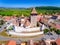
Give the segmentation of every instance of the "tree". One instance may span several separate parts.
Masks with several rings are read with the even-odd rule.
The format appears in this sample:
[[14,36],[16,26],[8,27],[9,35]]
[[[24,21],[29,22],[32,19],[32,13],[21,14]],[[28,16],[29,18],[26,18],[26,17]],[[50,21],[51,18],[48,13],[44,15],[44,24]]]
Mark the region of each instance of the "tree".
[[47,29],[42,30],[44,31],[44,34],[48,32],[50,30]]
[[52,28],[51,26],[50,31],[55,31],[57,29],[53,27]]
[[55,31],[59,38],[60,33],[60,29],[58,29]]
[[1,17],[0,19],[0,25],[3,25],[4,23],[3,19]]
[[9,26],[8,29],[8,30],[12,30],[13,28],[13,26]]

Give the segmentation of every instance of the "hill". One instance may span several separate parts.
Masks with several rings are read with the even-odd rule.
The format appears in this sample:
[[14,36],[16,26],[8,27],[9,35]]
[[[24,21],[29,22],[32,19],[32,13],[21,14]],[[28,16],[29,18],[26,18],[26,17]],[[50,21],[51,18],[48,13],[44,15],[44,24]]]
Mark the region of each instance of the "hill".
[[[10,15],[17,14],[16,16],[20,16],[22,14],[26,15],[24,16],[29,16],[31,12],[32,8],[6,8],[0,7],[0,15],[4,16],[5,15],[12,16]],[[47,6],[43,6],[39,7],[35,7],[39,15],[39,13],[47,14],[47,13],[51,14],[60,12],[60,7]]]

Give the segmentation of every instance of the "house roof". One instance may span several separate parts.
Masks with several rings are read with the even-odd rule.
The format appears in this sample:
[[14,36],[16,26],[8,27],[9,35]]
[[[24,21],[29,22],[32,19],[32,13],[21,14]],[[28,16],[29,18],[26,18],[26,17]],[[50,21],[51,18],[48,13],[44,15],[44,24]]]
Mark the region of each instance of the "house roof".
[[60,38],[57,38],[55,42],[58,44],[56,45],[60,45]]
[[55,28],[59,28],[58,29],[60,28],[60,24],[56,24]]
[[6,19],[6,21],[10,19],[12,17],[10,16],[5,16],[3,17],[5,21]]
[[16,16],[11,16],[11,18],[16,18]]
[[4,45],[16,45],[16,41],[12,40],[11,40],[7,41],[8,42]]
[[37,19],[38,21],[42,19],[42,16],[41,15],[37,15]]

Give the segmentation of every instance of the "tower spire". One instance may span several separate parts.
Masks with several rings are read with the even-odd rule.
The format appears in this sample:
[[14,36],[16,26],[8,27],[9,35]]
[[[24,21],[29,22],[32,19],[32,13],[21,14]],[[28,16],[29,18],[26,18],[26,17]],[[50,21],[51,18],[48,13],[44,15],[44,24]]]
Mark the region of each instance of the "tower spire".
[[32,10],[31,14],[37,14],[37,12],[35,8],[35,6]]
[[37,15],[37,12],[35,8],[32,8],[31,16],[33,16]]
[[22,17],[24,17],[23,13],[21,16]]

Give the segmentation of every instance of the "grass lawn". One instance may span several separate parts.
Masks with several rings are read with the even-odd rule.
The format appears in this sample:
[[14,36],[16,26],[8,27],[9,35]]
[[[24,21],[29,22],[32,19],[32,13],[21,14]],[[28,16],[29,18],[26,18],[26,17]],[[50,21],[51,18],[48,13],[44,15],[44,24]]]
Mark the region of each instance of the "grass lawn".
[[0,31],[0,35],[4,36],[8,36],[8,35],[5,31],[4,29],[1,33]]
[[3,40],[0,40],[0,44],[3,44],[1,43],[6,44],[7,41]]

